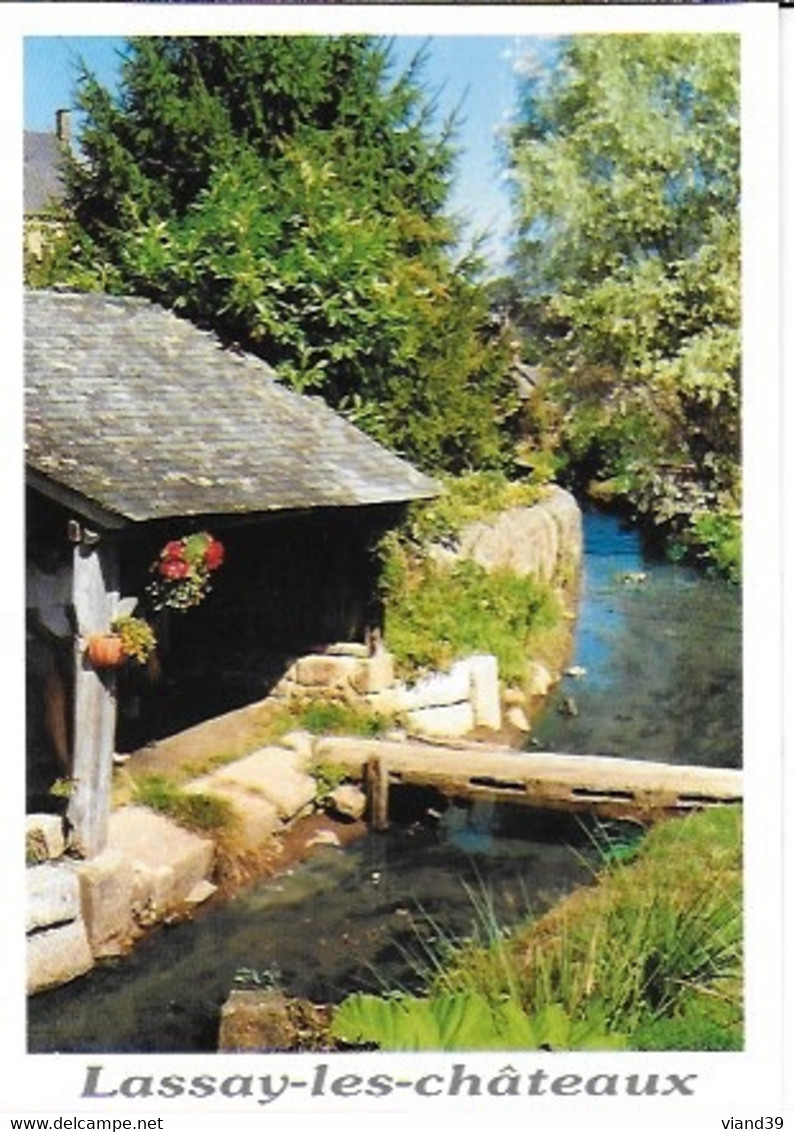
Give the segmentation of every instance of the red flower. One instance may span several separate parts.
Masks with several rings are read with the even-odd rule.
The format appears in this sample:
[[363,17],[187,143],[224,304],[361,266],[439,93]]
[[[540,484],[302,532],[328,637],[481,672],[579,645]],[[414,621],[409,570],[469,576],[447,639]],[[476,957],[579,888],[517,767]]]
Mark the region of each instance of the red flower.
[[174,540],[167,543],[161,552],[160,557],[164,559],[182,559],[184,552],[184,546],[181,540]]
[[159,573],[164,577],[170,580],[177,580],[186,577],[190,572],[190,568],[187,562],[180,558],[170,557],[162,560],[159,565]]
[[225,550],[223,544],[216,539],[212,539],[206,548],[204,554],[204,563],[208,570],[212,571],[218,568],[224,561]]

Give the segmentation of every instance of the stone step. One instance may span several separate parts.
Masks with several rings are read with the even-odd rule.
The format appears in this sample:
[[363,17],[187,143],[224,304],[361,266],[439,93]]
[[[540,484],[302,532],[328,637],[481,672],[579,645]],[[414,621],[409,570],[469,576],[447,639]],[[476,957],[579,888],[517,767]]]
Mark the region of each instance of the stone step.
[[316,794],[316,781],[306,770],[310,760],[308,751],[291,750],[281,747],[265,747],[241,759],[225,765],[203,779],[204,789],[210,792],[234,791],[242,795],[246,794],[266,800],[274,806],[281,821],[289,822],[311,806]]
[[209,877],[212,871],[215,850],[214,841],[186,830],[162,815],[140,806],[124,806],[110,815],[107,850],[114,851],[131,862],[139,889],[138,899],[148,906],[150,915],[156,920],[166,911],[179,907],[187,898],[198,882]]

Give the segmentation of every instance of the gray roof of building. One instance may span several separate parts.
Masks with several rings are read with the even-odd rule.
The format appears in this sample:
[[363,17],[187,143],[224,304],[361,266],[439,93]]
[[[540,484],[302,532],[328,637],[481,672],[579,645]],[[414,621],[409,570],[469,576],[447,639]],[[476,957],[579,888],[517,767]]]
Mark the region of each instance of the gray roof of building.
[[246,514],[312,508],[394,503],[436,495],[438,486],[404,460],[386,450],[316,398],[301,396],[279,384],[272,369],[254,356],[223,347],[214,335],[144,299],[30,290],[25,306],[26,459],[34,481],[64,491],[78,505],[81,500],[99,508],[111,525],[188,515]]
[[25,216],[44,213],[63,200],[65,189],[60,173],[60,165],[62,150],[62,144],[54,133],[25,131],[23,142],[23,204]]

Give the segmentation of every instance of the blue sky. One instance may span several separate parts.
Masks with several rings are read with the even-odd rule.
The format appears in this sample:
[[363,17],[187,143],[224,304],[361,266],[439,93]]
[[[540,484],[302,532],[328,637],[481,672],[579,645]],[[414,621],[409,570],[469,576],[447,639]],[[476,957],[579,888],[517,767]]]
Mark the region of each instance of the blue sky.
[[[495,270],[502,263],[510,226],[510,206],[503,168],[498,156],[497,139],[514,107],[516,92],[512,61],[521,44],[514,37],[496,36],[442,36],[430,37],[402,36],[395,39],[395,60],[399,64],[409,60],[420,46],[428,41],[429,51],[424,80],[428,92],[438,92],[439,114],[461,106],[461,126],[457,141],[461,150],[450,205],[453,211],[466,216],[473,231],[493,233],[483,248]],[[122,38],[50,36],[24,39],[24,122],[26,129],[43,130],[53,129],[55,110],[72,105],[75,79],[81,58],[106,86],[117,82]]]

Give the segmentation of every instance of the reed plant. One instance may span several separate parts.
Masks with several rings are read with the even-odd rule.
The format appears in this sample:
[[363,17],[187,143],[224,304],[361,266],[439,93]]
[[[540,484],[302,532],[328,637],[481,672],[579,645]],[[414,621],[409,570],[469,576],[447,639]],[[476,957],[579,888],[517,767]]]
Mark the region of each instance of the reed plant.
[[490,998],[513,998],[531,1015],[557,1004],[571,1020],[583,1020],[597,1011],[611,1032],[637,1036],[637,1047],[665,1048],[665,1033],[690,1034],[691,1048],[735,1048],[741,1041],[742,1003],[741,812],[725,807],[667,822],[651,830],[629,860],[617,858],[602,868],[594,884],[578,890],[548,913],[512,934],[484,945],[478,940],[464,941],[456,948],[448,948],[429,985],[429,994],[480,993]]

